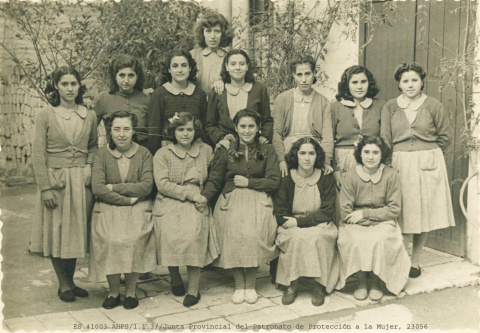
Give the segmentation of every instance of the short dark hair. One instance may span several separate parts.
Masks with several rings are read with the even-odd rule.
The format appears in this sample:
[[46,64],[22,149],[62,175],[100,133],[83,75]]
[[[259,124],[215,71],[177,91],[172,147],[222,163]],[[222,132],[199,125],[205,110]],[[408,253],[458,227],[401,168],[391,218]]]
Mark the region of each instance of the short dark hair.
[[164,137],[168,140],[172,141],[175,145],[177,142],[175,135],[175,131],[178,127],[186,125],[188,122],[193,121],[193,124],[195,132],[194,137],[192,143],[203,135],[202,126],[200,120],[196,119],[191,113],[187,112],[181,112],[177,114],[178,118],[168,122],[168,124],[164,130]]
[[82,85],[82,79],[80,75],[77,70],[70,66],[61,66],[53,71],[45,89],[45,93],[47,96],[49,102],[52,106],[56,106],[60,105],[60,97],[59,92],[57,87],[59,82],[64,75],[73,75],[77,80],[79,85],[79,89],[78,94],[75,99],[76,104],[83,104],[83,96],[86,91],[85,85]]
[[[290,69],[293,75],[295,75],[296,71],[297,65],[308,64],[311,68],[313,75],[316,71],[316,64],[314,58],[310,55],[304,55],[302,56],[298,55],[293,58],[290,64]],[[316,83],[317,79],[314,75],[313,83]]]
[[129,55],[124,54],[120,54],[111,59],[109,63],[108,80],[108,84],[110,88],[109,93],[112,94],[120,90],[116,80],[116,76],[119,71],[124,68],[133,68],[133,69],[137,76],[137,80],[134,86],[134,90],[142,91],[143,87],[144,79],[144,75],[142,65],[138,60],[133,57]]
[[294,142],[289,152],[285,156],[285,160],[289,169],[298,169],[298,152],[303,144],[313,144],[316,154],[316,159],[314,165],[315,168],[319,169],[323,169],[325,161],[325,153],[319,143],[315,138],[309,137],[303,137]]
[[371,71],[364,67],[359,65],[355,65],[348,68],[344,71],[338,84],[338,90],[335,97],[339,101],[343,100],[341,99],[353,101],[353,97],[349,89],[349,83],[353,75],[358,74],[364,73],[366,75],[368,82],[368,89],[365,97],[372,98],[378,94],[379,90],[375,79]]
[[168,82],[172,82],[172,76],[169,71],[172,59],[175,57],[184,57],[186,58],[190,68],[190,72],[187,80],[193,83],[196,81],[196,76],[198,71],[196,62],[193,58],[189,51],[184,49],[175,49],[167,55],[167,57],[164,62],[163,61],[161,66],[162,80],[162,84]]
[[229,46],[232,42],[234,34],[230,24],[225,18],[222,14],[212,12],[207,14],[202,18],[198,22],[195,29],[196,39],[198,44],[202,49],[208,47],[205,41],[204,32],[204,28],[211,28],[217,25],[220,25],[222,31],[222,35],[219,47],[225,47]]
[[382,155],[381,159],[381,163],[385,164],[389,164],[391,159],[391,150],[382,138],[378,136],[363,136],[361,140],[358,143],[354,151],[354,156],[357,162],[358,163],[363,165],[362,159],[361,157],[361,153],[364,147],[369,144],[374,144],[379,147]]
[[[138,120],[137,116],[133,113],[127,110],[120,110],[115,112],[114,112],[107,117],[105,121],[106,132],[107,134],[107,139],[109,147],[112,150],[116,148],[116,145],[113,140],[112,137],[111,133],[113,122],[115,118],[129,118],[132,124],[132,128],[135,130],[138,124]],[[132,142],[137,142],[137,135],[135,132],[132,137]]]
[[[395,79],[397,83],[399,83],[403,74],[403,73],[407,72],[412,71],[416,72],[420,77],[422,81],[422,85],[421,90],[423,90],[424,89],[425,81],[427,74],[424,68],[421,64],[414,62],[410,63],[402,63],[398,65],[395,71],[394,76]],[[398,89],[401,91],[400,87]]]
[[222,79],[224,83],[229,83],[231,82],[231,78],[229,73],[226,69],[226,65],[228,61],[231,56],[239,54],[243,56],[246,60],[248,67],[248,69],[245,78],[245,82],[249,83],[253,83],[255,81],[254,76],[253,65],[252,65],[249,57],[246,52],[240,49],[233,49],[228,52],[223,60],[222,65],[221,72],[220,74]]

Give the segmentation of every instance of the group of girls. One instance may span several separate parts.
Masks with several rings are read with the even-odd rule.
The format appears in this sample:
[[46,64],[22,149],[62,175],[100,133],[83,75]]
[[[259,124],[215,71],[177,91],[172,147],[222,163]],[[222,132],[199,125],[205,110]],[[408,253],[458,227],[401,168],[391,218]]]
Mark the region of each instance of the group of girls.
[[[77,258],[83,258],[90,249],[90,274],[98,279],[107,278],[110,292],[101,306],[110,309],[122,304],[119,292],[121,273],[125,274],[124,308],[131,309],[139,305],[135,290],[139,274],[152,271],[159,265],[168,266],[172,294],[185,297],[183,303],[188,307],[200,302],[199,288],[201,268],[209,264],[231,270],[235,281],[232,303],[256,303],[258,296],[254,286],[260,264],[270,262],[272,280],[283,286],[282,304],[292,304],[296,297],[300,277],[313,278],[312,305],[322,306],[326,294],[344,287],[348,276],[355,275],[358,283],[353,295],[358,299],[380,300],[383,296],[382,281],[389,292],[399,294],[410,277],[420,276],[419,257],[429,231],[455,225],[443,153],[450,143],[452,135],[447,114],[440,103],[422,92],[426,74],[419,64],[400,64],[394,74],[402,95],[384,104],[374,97],[378,92],[373,74],[362,66],[352,66],[345,70],[338,85],[337,101],[332,103],[315,90],[315,62],[311,56],[299,57],[290,64],[295,86],[275,99],[273,117],[266,87],[255,80],[249,56],[242,50],[223,50],[232,40],[231,29],[222,15],[209,14],[198,23],[199,48],[189,51],[173,50],[162,65],[163,83],[148,97],[142,90],[143,75],[140,63],[130,56],[119,55],[110,62],[110,91],[101,93],[94,99],[94,112],[81,106],[84,89],[78,72],[67,66],[54,71],[48,90],[51,103],[37,116],[33,160],[39,195],[30,250],[50,256],[59,281],[58,297],[67,303],[88,295],[87,291],[75,285],[73,278]],[[97,149],[97,122],[103,120],[109,143]],[[187,267],[188,287],[186,291],[179,269],[180,265]],[[413,243],[411,260],[405,250],[411,239]],[[96,198],[92,211],[92,191]]]

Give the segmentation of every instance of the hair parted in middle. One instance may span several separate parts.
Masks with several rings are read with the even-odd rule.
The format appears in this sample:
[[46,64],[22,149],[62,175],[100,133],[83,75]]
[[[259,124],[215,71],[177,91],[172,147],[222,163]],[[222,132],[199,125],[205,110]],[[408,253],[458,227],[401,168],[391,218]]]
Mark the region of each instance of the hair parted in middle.
[[190,72],[187,80],[191,82],[191,83],[195,83],[198,70],[196,62],[189,51],[185,49],[175,49],[168,54],[164,62],[161,63],[162,84],[172,81],[172,76],[169,71],[171,64],[172,59],[175,57],[182,57],[186,58],[190,68]]
[[350,91],[349,87],[349,83],[353,75],[363,73],[366,75],[368,82],[368,89],[365,97],[372,98],[378,94],[379,90],[375,79],[371,71],[364,67],[359,65],[355,65],[348,68],[344,71],[338,84],[338,90],[336,96],[335,96],[338,101],[345,100],[353,101],[353,97]]
[[110,89],[108,93],[113,94],[120,90],[116,80],[116,76],[119,71],[124,68],[132,68],[138,77],[134,86],[134,90],[141,91],[143,90],[144,76],[143,69],[140,61],[129,55],[121,54],[114,57],[110,60],[109,65],[108,78],[107,83]]
[[78,83],[79,87],[78,94],[75,99],[75,103],[79,105],[83,103],[83,96],[86,91],[86,86],[82,84],[82,80],[81,76],[78,71],[74,68],[70,66],[61,66],[54,70],[50,76],[50,78],[44,91],[47,96],[49,102],[52,106],[56,106],[60,105],[60,97],[58,89],[58,84],[61,79],[64,75],[73,75],[76,79]]
[[373,144],[380,148],[381,154],[381,159],[380,163],[389,164],[391,159],[391,150],[382,138],[378,136],[363,136],[361,140],[358,143],[354,150],[354,155],[356,162],[363,165],[361,154],[364,147],[369,144]]
[[313,84],[315,84],[317,80],[317,79],[315,75],[316,71],[316,64],[314,58],[310,55],[301,55],[303,56],[297,55],[299,56],[294,57],[291,62],[290,65],[290,70],[293,75],[295,75],[297,66],[300,65],[304,64],[308,64],[310,67],[314,76],[313,80]]
[[[138,120],[137,116],[133,113],[127,110],[121,110],[114,112],[107,117],[105,121],[106,132],[107,134],[107,139],[109,147],[112,150],[116,148],[116,144],[114,142],[111,135],[112,127],[114,119],[119,118],[129,118],[131,122],[132,126],[132,130],[135,130],[138,124]],[[132,137],[132,142],[137,142],[137,135],[135,132]]]
[[[232,120],[237,128],[241,118],[248,117],[253,118],[257,126],[258,130],[255,136],[254,141],[256,147],[257,153],[255,157],[256,160],[263,160],[264,157],[259,140],[260,134],[260,130],[262,122],[261,115],[257,112],[253,110],[246,109],[242,109],[237,112]],[[236,140],[235,152],[239,152],[240,144],[240,140],[237,133],[235,134]]]
[[200,121],[194,117],[191,113],[187,112],[181,112],[177,114],[175,118],[170,121],[170,119],[168,123],[164,130],[164,135],[165,139],[172,141],[176,145],[178,141],[176,140],[175,133],[176,128],[186,125],[188,122],[193,121],[194,130],[195,132],[194,137],[192,143],[194,142],[203,135],[202,125]]
[[249,57],[246,52],[240,49],[233,49],[228,52],[223,60],[222,65],[221,71],[220,75],[224,83],[229,83],[231,82],[231,78],[229,73],[226,68],[226,64],[228,63],[229,59],[231,56],[240,54],[241,55],[246,59],[246,64],[247,62],[248,69],[245,76],[245,82],[248,83],[252,83],[255,81],[254,76],[253,66],[252,65]]
[[325,153],[319,143],[315,138],[309,137],[303,137],[294,142],[289,152],[285,156],[285,160],[289,169],[298,169],[298,153],[300,149],[303,144],[312,144],[314,147],[316,153],[316,157],[314,167],[318,169],[323,169],[325,161]]
[[201,49],[208,47],[205,41],[204,30],[206,28],[211,28],[217,25],[220,25],[222,35],[219,47],[226,47],[231,45],[233,38],[234,34],[230,24],[223,15],[214,12],[210,12],[200,19],[197,24],[195,30],[197,43]]

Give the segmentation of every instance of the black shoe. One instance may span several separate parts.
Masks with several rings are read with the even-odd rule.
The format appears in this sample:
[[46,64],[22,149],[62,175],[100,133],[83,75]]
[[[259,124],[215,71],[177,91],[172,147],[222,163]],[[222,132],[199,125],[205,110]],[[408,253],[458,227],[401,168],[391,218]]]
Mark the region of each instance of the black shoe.
[[183,282],[180,284],[175,286],[171,284],[171,288],[172,292],[175,296],[184,296],[185,294],[185,288]]
[[117,297],[115,297],[111,296],[106,298],[102,305],[103,308],[108,309],[112,309],[120,305],[121,305],[121,299],[119,294]]
[[67,290],[63,292],[62,293],[60,288],[59,288],[57,293],[60,299],[65,302],[74,302],[75,300],[75,295],[72,290]]
[[134,297],[126,297],[124,301],[123,307],[126,309],[132,309],[136,308],[139,304],[137,297],[136,296]]
[[89,296],[88,292],[84,289],[77,286],[75,286],[72,290],[73,294],[78,297],[87,297]]
[[292,304],[295,300],[297,296],[297,291],[287,290],[286,289],[283,293],[282,300],[282,304],[284,305],[288,305]]
[[421,274],[421,269],[418,265],[418,268],[412,267],[410,268],[409,277],[412,278],[416,278],[420,276]]
[[185,307],[189,307],[194,305],[198,303],[201,298],[201,296],[199,292],[198,291],[197,297],[193,296],[189,294],[188,293],[184,299],[183,304]]
[[278,263],[279,260],[278,257],[271,261],[270,260],[269,274],[270,272],[271,279],[271,283],[275,285],[276,283],[276,278]]
[[314,284],[314,290],[311,301],[314,306],[320,306],[324,304],[325,300],[325,296],[326,290],[324,286],[315,281]]

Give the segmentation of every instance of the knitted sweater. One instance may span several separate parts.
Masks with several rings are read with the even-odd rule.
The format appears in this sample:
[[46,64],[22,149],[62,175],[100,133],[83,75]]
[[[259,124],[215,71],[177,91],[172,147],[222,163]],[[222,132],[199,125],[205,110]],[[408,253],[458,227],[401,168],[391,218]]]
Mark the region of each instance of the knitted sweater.
[[[163,85],[155,90],[151,96],[148,111],[148,147],[151,153],[155,154],[157,150],[161,147],[161,141],[170,139],[163,137],[165,127],[168,123],[168,119],[172,117],[177,112],[189,112],[199,120],[204,127],[205,123],[207,106],[206,93],[200,88],[196,87],[191,95],[183,93],[174,94],[168,91]],[[200,136],[205,143],[206,141],[206,135]]]
[[[326,97],[314,91],[313,96],[308,115],[308,124],[312,135],[320,140],[321,144],[326,156],[326,163],[330,165],[333,155],[333,138],[332,131],[330,103]],[[294,93],[295,89],[290,89],[277,96],[274,105],[274,125],[273,144],[279,161],[284,161],[286,153],[284,149],[283,140],[289,135],[292,122],[294,105]]]
[[[97,200],[110,204],[122,206],[131,205],[131,197],[137,197],[142,199],[148,196],[152,190],[153,184],[153,167],[152,156],[149,151],[145,147],[138,145],[138,149],[133,156],[126,156],[130,158],[130,164],[125,182],[122,182],[118,166],[117,158],[112,155],[107,146],[101,147],[95,156],[92,171],[92,188],[93,194],[97,196]],[[113,190],[110,190],[106,185],[113,184]]]
[[84,167],[88,163],[92,163],[94,154],[97,150],[97,126],[95,113],[79,105],[76,112],[82,120],[82,128],[74,143],[70,143],[56,118],[55,112],[52,106],[47,106],[39,111],[36,118],[35,127],[35,133],[32,150],[32,157],[36,181],[41,191],[47,190],[51,188],[49,180],[47,168],[57,168]]
[[[317,184],[321,200],[321,205],[320,209],[309,215],[296,218],[298,227],[310,227],[315,226],[321,223],[332,221],[335,208],[336,192],[335,183],[332,174],[326,175],[322,174]],[[274,212],[279,226],[283,225],[288,220],[283,216],[293,216],[292,210],[295,191],[295,184],[290,174],[286,177],[282,177],[280,186],[273,198]]]
[[[233,191],[236,187],[233,180],[236,175],[241,175],[248,178],[248,184],[247,188],[259,191],[268,192],[272,192],[276,190],[280,183],[280,171],[274,150],[272,146],[268,144],[259,144],[260,150],[257,150],[255,143],[245,146],[240,145],[239,151],[241,154],[237,158],[233,153],[235,149],[236,143],[232,142],[229,149],[226,149],[222,146],[218,148],[213,159],[210,172],[201,194],[210,200],[221,190],[223,195]],[[245,157],[245,153],[248,149],[248,162]]]
[[[218,143],[226,134],[235,134],[235,126],[229,112],[227,100],[227,93],[226,88],[221,95],[217,95],[214,90],[210,91],[208,98],[208,105],[207,118],[205,128],[210,140],[214,143]],[[273,121],[270,109],[270,102],[266,86],[258,82],[254,82],[251,90],[248,94],[247,109],[248,109],[258,112],[262,118],[261,135],[265,137],[271,142],[272,142]]]
[[99,124],[101,120],[106,118],[113,112],[121,110],[126,110],[130,111],[138,117],[138,124],[136,128],[136,131],[138,135],[138,141],[145,141],[147,138],[147,117],[149,98],[140,91],[135,90],[131,93],[127,94],[118,91],[112,94],[106,91],[102,92],[95,96],[93,108],[97,115],[97,121]]
[[448,113],[440,102],[433,98],[428,96],[422,104],[417,109],[417,115],[412,124],[409,123],[402,107],[399,106],[398,98],[388,101],[384,106],[381,117],[381,137],[392,147],[393,145],[393,151],[409,151],[430,150],[440,147],[444,152],[451,143],[453,136],[453,129],[450,125]]

